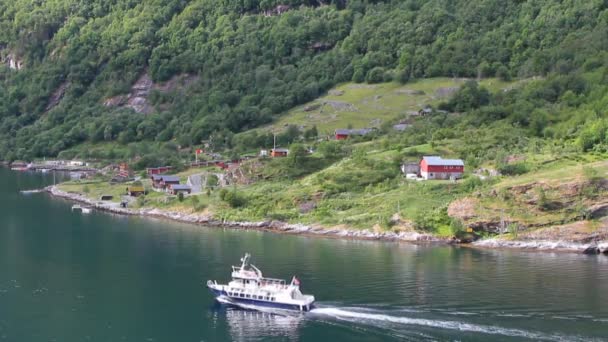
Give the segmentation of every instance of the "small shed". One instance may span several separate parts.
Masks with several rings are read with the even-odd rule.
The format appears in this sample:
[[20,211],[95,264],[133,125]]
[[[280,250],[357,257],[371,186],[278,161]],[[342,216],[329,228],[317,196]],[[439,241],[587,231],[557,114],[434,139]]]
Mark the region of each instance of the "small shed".
[[401,166],[401,170],[404,175],[412,174],[419,175],[420,173],[420,166],[419,162],[404,162]]
[[285,148],[274,148],[272,149],[271,150],[271,156],[274,157],[284,157],[288,156],[289,152],[289,150]]

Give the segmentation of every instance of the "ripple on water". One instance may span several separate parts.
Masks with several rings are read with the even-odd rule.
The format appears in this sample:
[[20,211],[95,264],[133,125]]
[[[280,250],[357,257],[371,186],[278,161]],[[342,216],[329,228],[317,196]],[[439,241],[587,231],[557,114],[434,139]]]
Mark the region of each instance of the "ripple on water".
[[365,312],[351,308],[319,308],[311,310],[311,314],[329,317],[340,320],[346,320],[354,323],[374,325],[402,325],[409,326],[414,325],[441,329],[484,334],[491,335],[499,335],[511,337],[550,341],[589,341],[593,339],[570,335],[548,334],[520,329],[508,328],[492,325],[487,325],[475,324],[461,321],[417,318],[392,315],[392,311],[383,312],[379,311],[372,313],[367,310]]

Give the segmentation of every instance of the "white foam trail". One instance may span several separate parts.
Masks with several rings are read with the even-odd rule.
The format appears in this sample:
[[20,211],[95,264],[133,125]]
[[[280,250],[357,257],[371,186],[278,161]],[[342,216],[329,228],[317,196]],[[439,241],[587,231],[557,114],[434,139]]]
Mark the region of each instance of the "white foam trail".
[[352,311],[335,308],[317,308],[310,311],[310,313],[331,316],[340,319],[350,319],[356,321],[379,321],[399,324],[425,326],[446,329],[506,336],[527,338],[536,340],[565,341],[573,341],[575,340],[586,341],[590,340],[572,336],[549,335],[517,329],[506,328],[473,324],[455,321],[445,321],[394,316],[383,314],[375,314]]

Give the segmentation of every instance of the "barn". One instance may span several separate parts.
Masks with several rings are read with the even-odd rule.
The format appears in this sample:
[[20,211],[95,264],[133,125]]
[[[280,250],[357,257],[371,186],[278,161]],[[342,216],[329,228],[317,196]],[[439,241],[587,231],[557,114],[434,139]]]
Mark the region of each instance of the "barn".
[[464,171],[464,162],[459,159],[443,159],[438,156],[424,156],[420,163],[420,171],[421,177],[427,180],[432,179],[457,179],[462,178]]

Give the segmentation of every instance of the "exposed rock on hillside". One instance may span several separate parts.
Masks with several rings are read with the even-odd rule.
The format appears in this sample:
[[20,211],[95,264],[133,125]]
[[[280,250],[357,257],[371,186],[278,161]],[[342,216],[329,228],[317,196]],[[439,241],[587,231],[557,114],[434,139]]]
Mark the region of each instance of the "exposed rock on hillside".
[[9,50],[4,46],[0,44],[0,64],[4,64],[7,66],[11,69],[16,70],[20,70],[24,68],[24,61],[14,53]]
[[191,85],[199,79],[199,77],[194,75],[179,75],[174,77],[168,81],[161,83],[154,83],[148,74],[149,73],[144,73],[133,85],[130,92],[125,95],[121,95],[105,99],[103,104],[108,107],[124,107],[133,109],[136,113],[151,114],[155,109],[148,99],[152,91],[155,90],[165,93],[185,89]]
[[61,84],[53,93],[50,98],[45,109],[47,112],[57,106],[65,94],[66,91],[70,85],[70,83],[66,81]]

